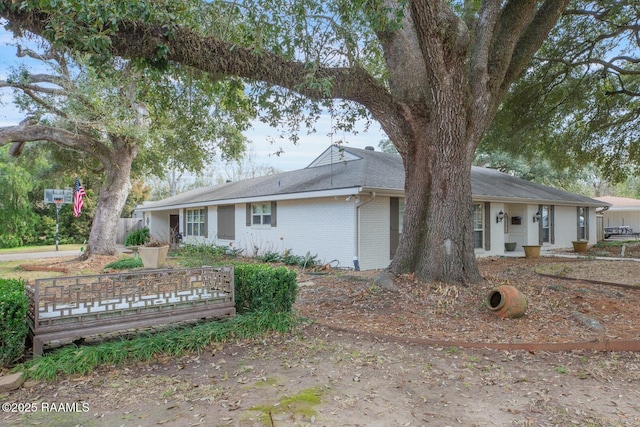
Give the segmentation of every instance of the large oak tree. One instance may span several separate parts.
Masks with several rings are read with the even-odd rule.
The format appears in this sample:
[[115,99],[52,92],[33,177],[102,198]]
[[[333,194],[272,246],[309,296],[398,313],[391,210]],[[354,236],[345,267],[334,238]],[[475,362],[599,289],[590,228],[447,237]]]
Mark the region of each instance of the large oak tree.
[[216,78],[241,77],[252,83],[252,92],[269,111],[272,121],[295,120],[296,114],[313,105],[304,100],[346,103],[342,124],[350,127],[352,115],[365,111],[378,121],[402,157],[406,174],[405,184],[406,204],[402,239],[389,270],[394,273],[415,272],[420,279],[473,284],[481,280],[474,254],[470,169],[476,149],[513,84],[527,68],[571,0],[386,0],[346,1],[286,0],[225,2],[155,0],[122,2],[85,0],[0,1],[0,15],[9,20],[13,29],[25,29],[76,49],[144,59],[159,66],[176,62],[207,72]]
[[[0,80],[0,88],[12,88],[16,93],[16,103],[27,116],[19,125],[0,128],[0,146],[10,144],[10,153],[19,156],[25,144],[38,141],[47,141],[72,152],[68,158],[71,170],[76,164],[76,172],[89,168],[103,177],[84,257],[115,254],[117,225],[131,189],[132,173],[154,173],[160,176],[167,164],[198,171],[215,152],[234,159],[244,151],[244,140],[240,133],[249,116],[240,87],[235,85],[237,104],[229,97],[235,91],[224,83],[211,82],[205,79],[193,81],[189,72],[177,68],[166,74],[133,66],[132,62],[115,59],[101,62],[99,68],[85,55],[73,56],[49,46],[44,52],[18,48],[18,56],[37,60],[44,72],[32,72],[25,68],[16,69],[6,80]],[[224,99],[234,111],[230,116],[219,103]]]

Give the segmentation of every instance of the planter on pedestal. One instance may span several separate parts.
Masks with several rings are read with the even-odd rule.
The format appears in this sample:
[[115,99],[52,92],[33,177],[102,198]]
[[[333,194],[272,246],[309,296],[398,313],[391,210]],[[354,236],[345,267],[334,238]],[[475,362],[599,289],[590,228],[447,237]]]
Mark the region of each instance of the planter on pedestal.
[[525,257],[528,258],[538,258],[540,255],[540,251],[541,245],[522,245],[523,248],[525,253]]
[[582,240],[578,241],[572,241],[574,252],[582,253],[586,253],[587,252],[588,242],[587,240]]
[[162,246],[153,247],[145,246],[141,246],[138,248],[138,252],[143,264],[144,268],[159,268],[164,266],[169,248],[169,245]]

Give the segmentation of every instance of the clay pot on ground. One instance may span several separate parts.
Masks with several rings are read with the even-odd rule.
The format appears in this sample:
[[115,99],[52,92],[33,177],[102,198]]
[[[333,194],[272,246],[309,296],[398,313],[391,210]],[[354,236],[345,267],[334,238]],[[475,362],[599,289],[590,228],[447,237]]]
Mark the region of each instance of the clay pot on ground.
[[574,252],[582,253],[586,253],[587,251],[588,245],[588,241],[586,240],[582,240],[578,241],[572,241]]
[[502,285],[491,290],[488,295],[486,301],[487,307],[495,314],[500,317],[507,318],[515,318],[523,316],[525,314],[527,307],[527,303],[526,299],[515,287],[508,285]]
[[528,258],[539,258],[540,254],[541,245],[522,245],[523,248],[525,253],[525,257]]

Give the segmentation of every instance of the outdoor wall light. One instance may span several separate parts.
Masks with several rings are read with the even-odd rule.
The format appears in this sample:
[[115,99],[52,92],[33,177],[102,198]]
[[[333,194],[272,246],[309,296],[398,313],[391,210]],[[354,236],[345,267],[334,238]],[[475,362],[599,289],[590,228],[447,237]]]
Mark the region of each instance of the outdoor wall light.
[[497,214],[496,219],[496,223],[499,223],[503,221],[505,215],[503,211],[501,211]]
[[539,221],[541,216],[540,211],[538,211],[533,217],[533,221],[534,223],[538,221]]

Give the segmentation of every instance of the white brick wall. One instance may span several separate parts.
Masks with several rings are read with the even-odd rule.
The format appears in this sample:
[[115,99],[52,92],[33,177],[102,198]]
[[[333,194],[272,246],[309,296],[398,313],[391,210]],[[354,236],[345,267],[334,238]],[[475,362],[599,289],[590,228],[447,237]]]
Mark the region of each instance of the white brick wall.
[[[377,196],[357,210],[360,227],[359,241],[355,242],[356,228],[356,215],[355,200],[346,201],[344,197],[331,197],[303,200],[279,201],[277,205],[277,227],[263,226],[246,226],[245,203],[235,205],[235,240],[217,239],[217,208],[211,205],[208,210],[209,238],[185,237],[185,242],[208,242],[245,249],[244,254],[250,256],[271,251],[281,253],[289,248],[292,254],[303,256],[308,252],[312,255],[317,255],[317,261],[343,267],[353,267],[353,258],[357,251],[361,270],[386,268],[390,261],[390,198]],[[504,235],[503,223],[495,224],[495,217],[500,210],[511,215],[522,215],[522,225],[526,230],[522,239],[533,245],[538,243],[538,224],[532,221],[533,214],[537,211],[538,205],[492,203],[490,216],[492,241],[490,251],[481,250],[475,251],[478,256],[504,255],[504,240],[514,241],[514,236]],[[572,248],[571,242],[577,238],[577,215],[575,206],[555,206],[555,245],[546,245],[553,248]],[[159,239],[168,238],[169,214],[177,214],[178,210],[148,213],[153,238]],[[597,243],[595,208],[589,208],[589,244]],[[180,228],[184,235],[184,210],[180,210]],[[361,194],[360,203],[366,202],[369,196]],[[515,231],[517,226],[511,226],[510,231]],[[523,250],[519,244],[517,250]]]
[[[354,248],[354,221],[353,202],[349,203],[343,197],[290,201],[278,201],[277,206],[277,226],[246,226],[246,204],[237,204],[235,220],[236,232],[234,241],[216,239],[216,243],[226,245],[230,243],[236,248],[243,248],[245,255],[253,256],[256,251],[259,255],[270,250],[280,253],[289,248],[292,254],[303,256],[308,252],[312,255],[317,255],[317,262],[327,262],[338,260],[332,264],[351,268]],[[217,216],[210,214],[210,235],[215,235]],[[212,207],[209,212],[216,210]]]
[[[361,270],[384,268],[388,266],[390,262],[390,201],[389,197],[376,197],[370,202],[364,205],[359,208],[360,231],[359,248],[359,262]],[[365,202],[368,197],[362,196],[360,202]]]
[[[147,212],[144,217],[149,219],[148,225],[150,232],[150,237],[156,241],[165,242],[170,242],[170,229],[169,222],[170,214],[177,214],[178,210],[173,210],[171,211]],[[144,226],[148,226],[146,220],[144,222]]]

